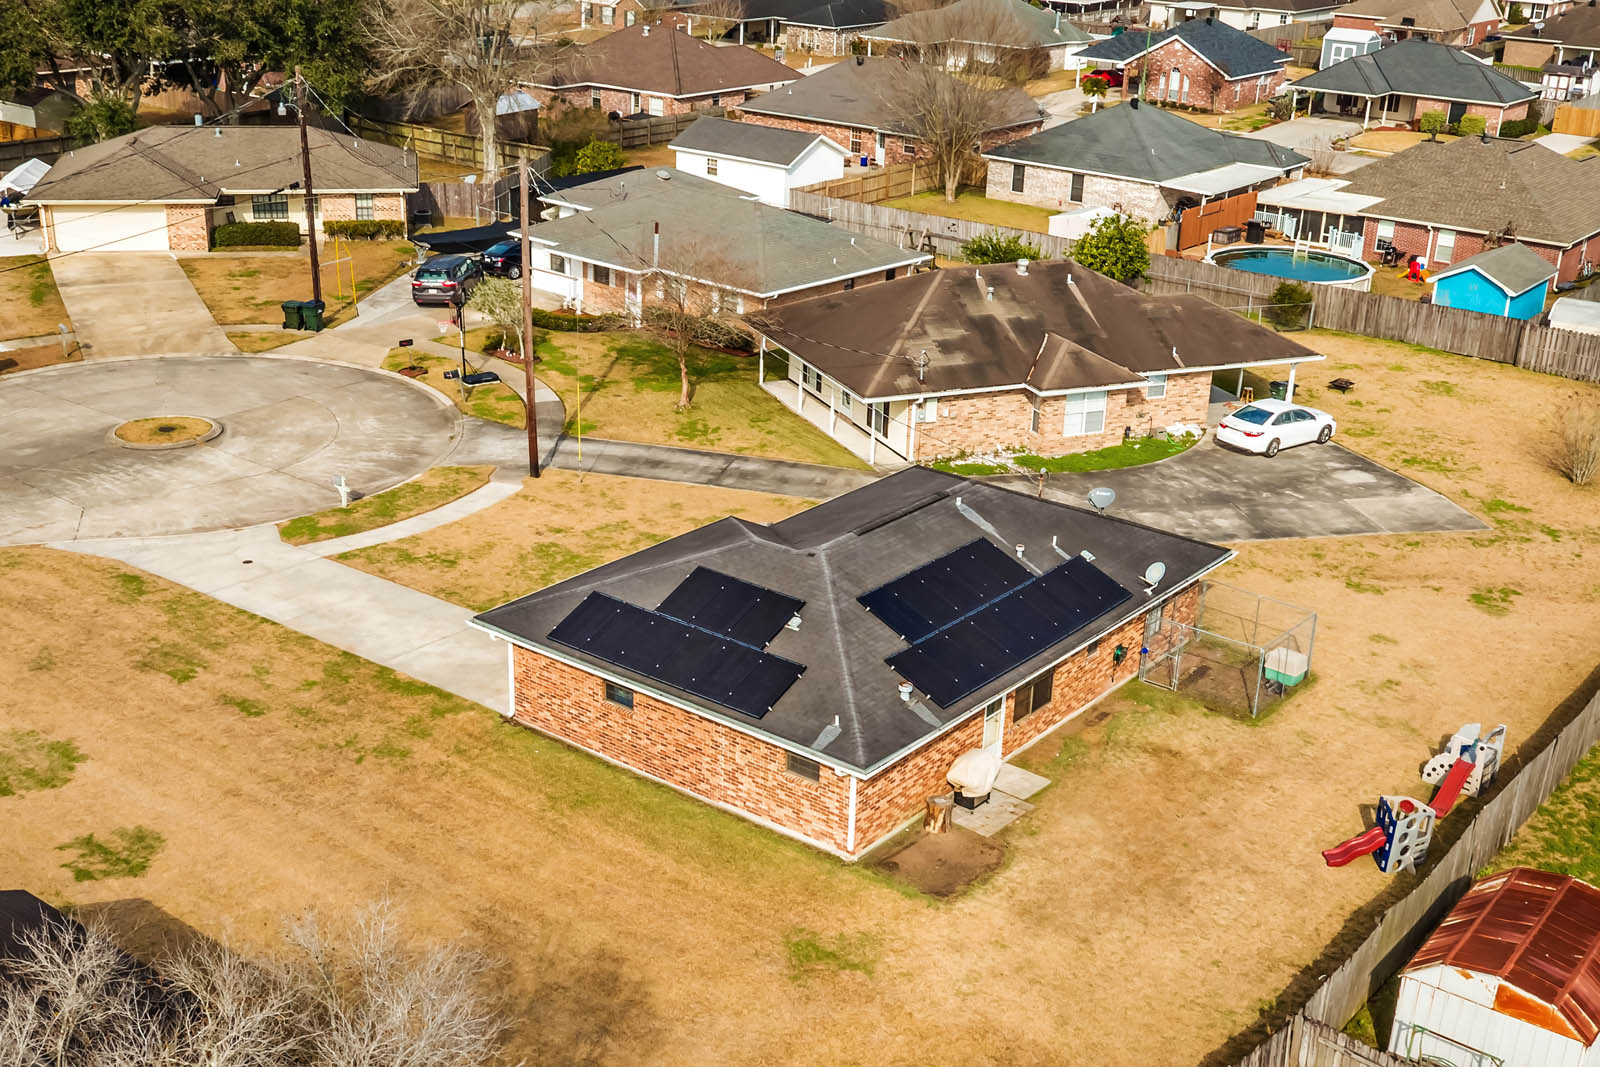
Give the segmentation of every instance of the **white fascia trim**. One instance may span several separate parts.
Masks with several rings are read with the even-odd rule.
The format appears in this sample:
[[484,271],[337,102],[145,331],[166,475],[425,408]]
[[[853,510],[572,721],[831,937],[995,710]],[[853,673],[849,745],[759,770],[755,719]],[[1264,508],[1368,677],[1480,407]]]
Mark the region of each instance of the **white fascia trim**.
[[1161,183],[1157,181],[1110,173],[1086,170],[1063,164],[1047,163],[1028,160],[1016,159],[993,153],[983,153],[980,158],[1029,167],[1036,167],[1105,178],[1161,188]]
[[[741,162],[754,165],[779,169],[786,172],[794,163],[799,158],[799,154],[793,159],[786,163],[765,160],[728,153],[696,148],[686,148],[673,145],[667,146],[676,152],[707,158]],[[807,145],[800,154],[809,149],[811,145]]]
[[24,196],[24,202],[39,206],[59,207],[84,206],[110,206],[131,207],[177,205],[199,205],[216,206],[216,199],[151,199],[129,200],[66,200],[36,199],[30,196]]
[[687,100],[733,92],[764,88],[768,86],[793,84],[800,77],[796,72],[796,77],[785,81],[766,82],[681,93],[675,93],[660,89],[650,89],[594,82],[580,82],[557,86],[534,84],[534,87],[549,91],[565,91],[589,88],[597,88],[660,97],[677,100]]
[[751,729],[713,710],[689,703],[627,677],[584,663],[544,646],[535,645],[509,632],[470,618],[467,624],[493,637],[557,661],[587,674],[649,696],[653,699],[727,727],[737,732],[819,763],[841,775],[863,777],[861,770],[837,763],[834,757],[772,735]]
[[768,299],[788,293],[859,277],[881,271],[919,264],[932,259],[931,255],[920,255],[910,259],[883,263],[879,265],[866,267],[835,277],[811,280],[787,288],[766,292],[759,292],[711,280],[686,275],[657,267],[646,267],[641,265],[621,266],[607,261],[576,253],[569,253],[569,258],[583,262],[605,266],[623,273],[639,275],[654,272],[758,299]]
[[[418,187],[394,188],[326,188],[315,186],[313,196],[319,198],[326,195],[377,195],[381,194],[396,195],[416,192]],[[301,189],[266,188],[232,188],[218,185],[224,195],[267,195],[277,193],[288,195],[304,195]]]
[[1534,101],[1539,97],[1539,93],[1531,93],[1526,97],[1511,101],[1485,100],[1452,97],[1431,93],[1427,94],[1392,91],[1394,90],[1368,93],[1339,89],[1327,89],[1296,83],[1292,83],[1284,88],[1330,95],[1345,95],[1368,99],[1379,99],[1392,95],[1410,98],[1414,100],[1422,99],[1483,105],[1503,109]]
[[912,266],[929,261],[934,256],[926,254],[920,254],[908,259],[886,262],[833,277],[810,281],[764,294],[753,294],[766,297],[777,296],[821,285],[829,284],[861,276],[865,274],[908,266]]

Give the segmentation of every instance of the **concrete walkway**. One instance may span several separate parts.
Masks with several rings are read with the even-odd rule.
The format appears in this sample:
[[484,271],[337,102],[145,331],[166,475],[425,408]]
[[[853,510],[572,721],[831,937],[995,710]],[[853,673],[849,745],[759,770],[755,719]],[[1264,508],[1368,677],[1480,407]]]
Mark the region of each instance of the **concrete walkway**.
[[1538,138],[1534,142],[1550,150],[1562,155],[1566,155],[1577,150],[1590,143],[1595,139],[1572,134],[1551,133]]
[[226,353],[237,351],[214,320],[176,259],[169,253],[119,253],[78,253],[53,256],[50,261],[56,284],[87,360],[149,354]]
[[459,520],[486,509],[515,494],[523,485],[523,472],[496,470],[488,483],[476,490],[437,508],[398,522],[359,533],[301,546],[319,557],[332,557],[342,553],[409,537]]
[[325,558],[310,549],[282,544],[273,525],[260,525],[243,529],[157,538],[65,541],[49,546],[119,560],[455,694],[501,711],[508,695],[505,650],[486,635],[467,626],[471,611]]

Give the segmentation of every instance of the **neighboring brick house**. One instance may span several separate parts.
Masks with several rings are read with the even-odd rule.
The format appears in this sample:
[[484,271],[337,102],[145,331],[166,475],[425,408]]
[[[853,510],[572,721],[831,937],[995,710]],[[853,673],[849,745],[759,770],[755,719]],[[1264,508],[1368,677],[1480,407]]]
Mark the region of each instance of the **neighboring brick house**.
[[[900,59],[856,57],[830,66],[795,83],[739,106],[738,116],[742,121],[825,136],[849,150],[852,160],[865,156],[871,164],[884,166],[916,159],[916,138],[906,131],[903,110],[896,102],[907,90],[906,63]],[[979,141],[984,150],[1038,132],[1044,123],[1039,105],[1018,88],[996,89],[993,109],[995,124]]]
[[1170,27],[1185,21],[1212,17],[1236,29],[1253,30],[1304,22],[1328,22],[1345,0],[1201,0],[1156,0],[1149,5],[1149,21],[1154,28]]
[[1183,22],[1159,33],[1131,31],[1098,42],[1080,52],[1080,58],[1089,66],[1123,71],[1122,96],[1216,112],[1225,112],[1265,101],[1282,91],[1289,55],[1273,46],[1213,17]]
[[836,439],[875,462],[917,462],[1006,449],[1051,455],[1092,450],[1179,424],[1205,426],[1213,373],[1249,366],[1298,363],[1324,358],[1294,341],[1194,296],[1150,296],[1067,261],[941,269],[855,292],[782,305],[749,324],[763,337],[763,352],[775,347],[788,355],[786,377],[764,383],[768,390]]
[[1269,141],[1216,131],[1135,99],[1122,106],[1107,108],[1024,139],[996,147],[983,155],[987,162],[986,197],[1060,210],[1088,207],[1108,207],[1150,223],[1164,222],[1183,204],[1214,200],[1269,187],[1288,177],[1298,177],[1310,159]]
[[764,93],[798,79],[800,73],[747,47],[717,47],[668,25],[646,23],[612,33],[575,50],[543,81],[525,87],[545,106],[558,100],[575,108],[591,108],[620,115],[643,113],[654,115],[683,114],[718,106],[733,107],[754,94]]
[[[156,126],[78,149],[58,160],[26,198],[39,206],[49,251],[207,251],[214,227],[227,222],[285,221],[306,227],[299,131],[293,126]],[[417,191],[416,157],[399,149],[314,128],[308,130],[317,223],[341,219],[405,219],[405,195]]]
[[[923,811],[927,798],[952,792],[946,778],[956,757],[977,748],[1009,759],[1138,674],[1142,648],[1160,649],[1197,617],[1201,578],[1232,557],[1232,551],[1127,521],[920,467],[885,478],[770,526],[726,518],[479,615],[472,624],[507,642],[511,690],[508,718],[719,807],[847,859],[858,859]],[[1166,575],[1152,587],[1140,577],[1158,559]]]
[[1458,48],[1413,38],[1338,62],[1290,84],[1289,90],[1298,108],[1300,99],[1316,100],[1319,111],[1361,120],[1363,126],[1406,125],[1416,128],[1422,115],[1431,111],[1443,112],[1452,126],[1468,115],[1484,117],[1490,135],[1498,134],[1503,124],[1528,119],[1530,103],[1540,94]]
[[911,11],[862,36],[869,54],[894,55],[911,49],[925,57],[937,51],[951,71],[971,66],[1020,68],[1037,77],[1051,70],[1072,69],[1081,65],[1076,57],[1096,38],[1067,20],[1060,11],[1035,6],[1023,0],[956,0],[944,5]]
[[887,19],[886,3],[882,0],[828,0],[786,18],[783,27],[783,44],[791,53],[835,57],[850,55],[852,44],[865,33],[882,25]]
[[1494,0],[1354,0],[1334,11],[1333,29],[1371,33],[1395,41],[1420,40],[1464,47],[1481,43],[1500,26],[1502,12]]
[[1600,7],[1585,3],[1539,26],[1530,25],[1506,34],[1503,59],[1505,63],[1542,69],[1543,97],[1563,101],[1594,95],[1600,88],[1600,16]]
[[619,313],[641,318],[650,304],[687,304],[700,313],[742,314],[780,303],[863,286],[901,275],[929,262],[933,257],[847,232],[816,219],[762,203],[740,191],[682,171],[665,168],[624,173],[540,198],[558,213],[558,218],[532,227],[529,275],[534,288],[553,294],[579,313]]
[[1600,199],[1593,194],[1600,185],[1600,163],[1571,159],[1531,142],[1490,138],[1465,138],[1449,143],[1423,143],[1359,169],[1339,192],[1378,199],[1362,211],[1364,226],[1363,258],[1378,262],[1387,244],[1406,256],[1420,256],[1430,271],[1442,269],[1503,242],[1514,241],[1528,247],[1557,269],[1557,282],[1572,282],[1600,260]]

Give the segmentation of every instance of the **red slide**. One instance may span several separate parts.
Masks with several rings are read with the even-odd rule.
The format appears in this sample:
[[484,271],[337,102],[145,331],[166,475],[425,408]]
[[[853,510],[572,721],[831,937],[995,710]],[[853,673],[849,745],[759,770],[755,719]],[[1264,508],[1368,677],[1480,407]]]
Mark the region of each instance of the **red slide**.
[[1467,779],[1475,767],[1475,763],[1463,758],[1456,761],[1440,784],[1430,804],[1439,818],[1443,818],[1451,809],[1458,798]]
[[1321,852],[1328,867],[1342,867],[1358,857],[1369,855],[1383,846],[1387,840],[1387,834],[1381,826],[1376,826],[1360,834],[1335,847]]

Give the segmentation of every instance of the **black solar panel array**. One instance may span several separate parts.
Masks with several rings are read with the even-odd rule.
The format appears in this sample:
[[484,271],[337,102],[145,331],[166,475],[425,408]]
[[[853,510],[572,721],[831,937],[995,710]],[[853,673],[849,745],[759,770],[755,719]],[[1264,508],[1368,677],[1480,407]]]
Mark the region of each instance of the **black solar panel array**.
[[1031,572],[991,542],[980,538],[859,597],[857,601],[908,642],[914,643],[1029,579]]
[[697,567],[657,607],[659,613],[733,638],[747,644],[764,648],[804,605],[803,601],[704,567]]
[[758,719],[765,715],[806,669],[801,665],[721,635],[593,591],[548,634],[553,641]]
[[1007,593],[943,626],[886,660],[894,670],[928,695],[938,706],[949,708],[1129,599],[1133,595],[1088,561],[1075,557],[1043,575],[1026,580]]

